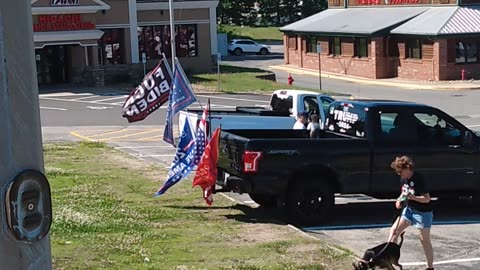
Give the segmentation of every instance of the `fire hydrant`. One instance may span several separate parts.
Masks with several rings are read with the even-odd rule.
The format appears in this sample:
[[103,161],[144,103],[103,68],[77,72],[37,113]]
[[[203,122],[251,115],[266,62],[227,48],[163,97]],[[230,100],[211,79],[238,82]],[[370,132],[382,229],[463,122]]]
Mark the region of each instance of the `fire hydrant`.
[[461,79],[462,81],[466,79],[466,70],[463,68],[462,67],[461,74]]
[[287,77],[288,85],[292,85],[294,81],[293,76],[292,78],[291,74],[288,74],[288,79]]

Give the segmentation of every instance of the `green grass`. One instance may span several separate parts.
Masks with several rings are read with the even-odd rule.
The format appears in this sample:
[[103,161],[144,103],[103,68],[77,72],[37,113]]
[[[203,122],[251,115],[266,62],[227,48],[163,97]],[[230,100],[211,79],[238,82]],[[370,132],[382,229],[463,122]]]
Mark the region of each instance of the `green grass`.
[[[220,70],[220,92],[229,93],[256,93],[260,92],[267,93],[280,89],[295,89],[317,91],[319,89],[311,89],[294,85],[291,86],[286,84],[274,82],[274,81],[256,78],[256,76],[269,74],[266,71],[254,68],[248,68],[225,65],[221,65]],[[197,74],[190,76],[190,82],[196,85],[196,88],[200,90],[206,89],[204,90],[216,91],[217,87],[217,81],[218,77],[216,72],[211,73]]]
[[267,42],[271,41],[278,42],[283,42],[283,33],[278,30],[278,27],[259,27],[245,26],[243,27],[239,26],[223,25],[219,25],[218,32],[227,33],[229,40],[236,38],[242,38],[251,39],[255,40],[259,42]]
[[215,200],[213,207],[206,207],[199,188],[192,189],[190,181],[184,180],[156,199],[152,195],[165,179],[166,171],[160,167],[146,164],[100,143],[51,143],[44,146],[46,173],[51,185],[54,219],[51,230],[51,238],[54,269],[172,269],[177,270],[204,269],[343,269],[349,263],[348,252],[338,253],[321,242],[302,237],[284,225],[274,224],[262,210],[234,204],[219,194],[214,196]]

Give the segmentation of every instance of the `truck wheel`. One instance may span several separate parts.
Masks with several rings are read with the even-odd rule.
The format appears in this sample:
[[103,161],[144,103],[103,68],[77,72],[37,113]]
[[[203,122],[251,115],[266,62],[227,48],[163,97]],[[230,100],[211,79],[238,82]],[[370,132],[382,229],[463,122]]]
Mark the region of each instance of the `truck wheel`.
[[291,221],[294,223],[299,223],[302,225],[317,225],[325,222],[330,210],[332,209],[335,203],[333,189],[327,184],[313,184],[310,182],[301,182],[296,185],[288,196],[287,203],[287,207]]
[[252,199],[254,201],[261,206],[267,208],[275,208],[277,205],[277,198],[274,196],[263,195],[249,194],[249,195]]

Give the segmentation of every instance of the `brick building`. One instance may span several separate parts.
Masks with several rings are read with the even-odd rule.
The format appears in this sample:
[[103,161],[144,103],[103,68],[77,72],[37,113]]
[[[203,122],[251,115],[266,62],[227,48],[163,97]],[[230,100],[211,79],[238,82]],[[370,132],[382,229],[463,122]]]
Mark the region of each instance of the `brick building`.
[[[141,65],[142,55],[146,56],[148,69],[155,66],[163,53],[171,58],[169,11],[169,0],[31,0],[35,50],[35,59],[37,66],[39,84],[58,84],[83,82],[89,73],[96,80],[99,76],[113,81],[125,78],[132,66],[143,72]],[[218,1],[198,0],[174,0],[176,41],[176,54],[185,70],[196,72],[211,70],[212,55],[217,53],[217,35],[216,12]]]
[[285,54],[285,63],[293,66],[318,70],[320,61],[322,71],[364,77],[374,79],[397,77],[403,79],[432,80],[460,80],[463,69],[466,79],[480,78],[480,61],[478,52],[480,48],[480,0],[329,0],[329,9],[281,28],[284,34]]

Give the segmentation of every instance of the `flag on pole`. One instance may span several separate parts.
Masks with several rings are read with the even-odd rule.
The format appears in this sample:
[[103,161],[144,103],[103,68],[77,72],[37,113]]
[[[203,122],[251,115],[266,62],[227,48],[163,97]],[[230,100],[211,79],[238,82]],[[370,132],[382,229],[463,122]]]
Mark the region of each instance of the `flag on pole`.
[[217,169],[217,165],[219,153],[219,140],[220,128],[217,128],[214,133],[211,139],[205,149],[204,153],[198,166],[195,176],[193,180],[193,187],[197,186],[197,185],[201,187],[203,191],[203,196],[207,204],[210,205],[213,203],[213,198],[212,194],[215,187],[218,172]]
[[174,74],[172,90],[170,93],[169,101],[167,109],[166,121],[163,140],[168,143],[173,144],[173,116],[181,110],[185,108],[193,103],[197,101],[197,99],[182,69],[180,64],[177,62],[175,66],[175,74]]
[[127,119],[129,123],[143,120],[150,114],[155,111],[168,101],[170,93],[170,89],[172,81],[172,72],[166,58],[162,58],[156,68],[154,69],[145,76],[143,80],[130,94],[127,98],[123,106],[122,112],[122,116]]
[[197,128],[196,137],[195,159],[195,165],[198,165],[205,150],[205,149],[207,142],[207,116],[209,112],[209,105],[206,105],[202,115],[202,117]]
[[188,117],[184,124],[183,130],[180,139],[177,149],[175,158],[168,173],[168,179],[160,189],[156,192],[155,197],[164,194],[167,190],[189,174],[192,170],[194,166],[194,159],[195,141]]

